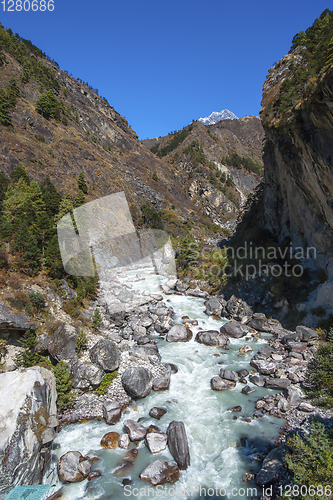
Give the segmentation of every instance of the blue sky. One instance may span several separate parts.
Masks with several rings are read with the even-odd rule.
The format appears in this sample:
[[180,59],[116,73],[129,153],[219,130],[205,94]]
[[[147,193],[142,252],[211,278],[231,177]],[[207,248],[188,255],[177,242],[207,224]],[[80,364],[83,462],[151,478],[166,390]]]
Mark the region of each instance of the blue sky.
[[258,115],[260,109],[261,89],[269,68],[289,50],[293,36],[301,30],[305,30],[326,8],[332,8],[329,2],[322,0],[281,0],[274,2],[259,0],[143,0],[107,0],[96,2],[85,0],[54,0],[54,12],[3,12],[4,4],[0,4],[0,22],[31,41],[59,63],[60,67],[99,89],[100,95],[105,96],[113,107],[126,118],[141,139],[162,135],[182,128],[195,119],[226,108],[240,117],[250,114]]

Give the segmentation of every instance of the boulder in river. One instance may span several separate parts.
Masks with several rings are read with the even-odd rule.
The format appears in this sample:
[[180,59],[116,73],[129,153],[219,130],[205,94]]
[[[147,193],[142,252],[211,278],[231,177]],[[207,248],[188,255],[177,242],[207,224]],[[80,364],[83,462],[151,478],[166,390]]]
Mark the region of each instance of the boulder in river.
[[237,319],[235,320],[240,320],[245,317],[250,317],[254,314],[250,306],[244,301],[232,295],[228,301],[227,302],[225,308],[228,315],[227,317],[231,317]]
[[184,423],[181,421],[172,421],[169,425],[167,430],[168,444],[169,450],[171,454],[175,460],[178,466],[182,470],[186,469],[190,464],[190,457],[187,437]]
[[222,305],[221,303],[217,298],[214,297],[205,302],[206,314],[210,316],[213,315],[221,316],[222,307]]
[[145,368],[140,366],[134,366],[126,369],[123,373],[121,378],[122,384],[125,390],[131,397],[138,398],[143,398],[147,396],[151,390],[153,382],[151,372]]
[[105,372],[111,372],[116,370],[119,366],[120,361],[120,357],[118,349],[116,345],[112,340],[106,339],[102,339],[93,346],[89,353],[92,362],[97,365],[101,367]]
[[171,373],[171,368],[169,364],[163,364],[164,372],[163,374],[157,377],[153,380],[153,387],[152,387],[154,391],[159,391],[168,390],[170,385]]
[[157,333],[166,333],[170,330],[173,325],[174,327],[174,321],[170,316],[164,315],[158,318],[155,322],[154,327]]
[[146,429],[139,423],[129,419],[125,420],[123,424],[126,429],[128,434],[131,441],[136,441],[143,440],[145,437],[147,433],[147,429]]
[[58,462],[58,476],[61,481],[67,483],[74,483],[83,481],[90,473],[91,465],[90,461],[83,457],[81,453],[77,451],[69,451],[60,458]]
[[191,330],[185,326],[180,324],[175,324],[177,325],[172,326],[168,332],[167,335],[166,340],[169,342],[185,342],[190,341],[193,335]]
[[249,377],[250,382],[251,382],[255,385],[259,387],[264,387],[265,383],[265,381],[257,374],[251,374]]
[[224,347],[230,343],[229,339],[225,334],[220,332],[216,330],[209,330],[205,331],[199,331],[194,339],[199,343],[210,346],[215,346]]
[[148,448],[151,453],[158,453],[166,449],[167,443],[167,434],[166,434],[162,432],[149,432],[151,433],[147,433],[145,438],[146,444]]
[[153,418],[157,419],[158,421],[166,412],[167,414],[167,410],[165,408],[159,407],[154,407],[149,411],[149,415]]
[[252,333],[256,331],[252,329],[246,325],[234,320],[231,321],[225,324],[220,328],[220,332],[229,337],[236,338],[240,338],[245,336],[249,333]]
[[117,447],[120,436],[117,432],[107,432],[103,437],[101,441],[101,446],[104,448],[109,448],[114,449]]
[[143,470],[139,476],[140,479],[148,482],[154,486],[161,485],[168,483],[173,484],[179,480],[179,469],[177,465],[171,462],[166,462],[160,459],[155,461],[149,465]]
[[211,380],[211,388],[216,391],[221,391],[235,388],[236,386],[236,382],[223,379],[222,378],[218,376],[214,376]]
[[220,371],[220,377],[223,379],[228,380],[233,382],[237,382],[238,380],[238,374],[237,372],[225,369],[222,368]]
[[121,405],[116,401],[115,401],[108,400],[103,403],[103,417],[108,425],[112,425],[117,423],[120,420],[121,416]]

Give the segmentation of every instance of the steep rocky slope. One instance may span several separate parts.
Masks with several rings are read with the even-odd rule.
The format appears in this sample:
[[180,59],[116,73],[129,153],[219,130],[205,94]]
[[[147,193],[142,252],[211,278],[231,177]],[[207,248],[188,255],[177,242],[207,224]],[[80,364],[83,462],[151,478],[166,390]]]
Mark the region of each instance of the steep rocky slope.
[[[193,203],[216,223],[233,229],[241,208],[249,195],[259,183],[262,163],[262,142],[265,135],[259,119],[254,116],[249,116],[234,120],[224,120],[209,126],[204,125],[197,121],[180,131],[171,133],[167,136],[143,140],[147,147],[163,160],[166,165],[170,165],[175,176]],[[237,154],[240,158],[248,158],[255,166],[253,171],[233,166],[232,155]]]
[[[295,246],[308,247],[315,247],[317,251],[316,265],[326,270],[330,278],[333,279],[333,176],[332,172],[333,158],[333,136],[332,131],[333,121],[332,106],[333,86],[332,47],[331,36],[328,31],[332,29],[333,19],[333,12],[325,11],[306,32],[295,37],[291,52],[271,69],[263,88],[263,95],[261,117],[267,136],[264,155],[265,167],[265,187],[263,195],[263,210],[262,224],[281,240],[289,236]],[[328,63],[324,68],[317,60],[319,51],[321,57],[325,56]],[[297,74],[306,78],[305,83],[298,84]],[[294,85],[293,96],[289,89],[288,81]],[[321,46],[325,37],[329,36],[327,45]],[[286,110],[287,98],[292,105]],[[306,68],[314,66],[310,74]]]
[[[83,172],[88,186],[88,200],[123,190],[134,213],[140,213],[140,207],[147,203],[152,204],[157,211],[175,206],[183,222],[194,221],[203,213],[213,221],[222,224],[239,211],[229,197],[215,191],[213,186],[200,182],[200,190],[209,191],[209,195],[197,196],[204,199],[202,204],[189,193],[189,184],[184,183],[182,176],[178,177],[177,172],[188,168],[186,160],[174,165],[150,152],[151,143],[142,143],[123,117],[89,85],[75,79],[66,72],[60,70],[57,64],[47,59],[39,49],[27,41],[0,26],[0,87],[3,99],[12,81],[16,82],[19,94],[16,99],[16,105],[0,110],[0,168],[8,176],[21,161],[31,178],[40,182],[48,176],[63,195],[66,191],[75,196],[78,173]],[[243,135],[231,132],[218,124],[211,130],[197,123],[189,139],[207,143],[206,154],[208,160],[220,161],[222,154],[235,151],[260,160],[260,143],[257,136],[263,133],[256,130],[254,137],[248,129]],[[257,182],[257,178],[237,172],[242,192],[235,190],[235,199],[241,204]],[[57,113],[48,115],[43,110],[35,111],[41,98],[47,99],[47,90],[57,106]],[[255,147],[248,152],[250,142],[256,143]],[[224,149],[219,143],[225,142]],[[259,120],[253,117],[254,122]]]

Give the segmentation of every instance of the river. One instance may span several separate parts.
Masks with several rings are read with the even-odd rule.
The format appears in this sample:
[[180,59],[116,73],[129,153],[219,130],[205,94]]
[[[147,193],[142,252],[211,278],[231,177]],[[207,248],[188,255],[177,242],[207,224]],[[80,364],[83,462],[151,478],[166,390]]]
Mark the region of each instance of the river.
[[[215,320],[205,314],[204,299],[181,295],[166,295],[163,300],[175,310],[174,323],[181,323],[184,315],[198,320],[198,326],[193,328],[193,339],[184,343],[169,343],[164,340],[158,340],[158,346],[163,362],[174,363],[178,368],[178,373],[172,374],[170,387],[168,391],[150,393],[146,398],[136,401],[124,411],[121,421],[112,427],[101,421],[90,421],[63,427],[55,439],[53,447],[53,467],[59,457],[71,450],[78,450],[84,455],[101,459],[92,466],[103,474],[99,478],[65,486],[64,500],[104,500],[132,498],[140,499],[153,498],[181,500],[215,499],[220,498],[240,500],[250,498],[246,488],[256,488],[254,481],[246,483],[242,481],[243,474],[250,471],[257,472],[263,452],[273,443],[284,421],[267,414],[255,418],[255,402],[259,397],[276,391],[253,386],[256,391],[248,396],[240,392],[244,385],[240,383],[232,390],[217,392],[211,389],[209,380],[223,368],[237,371],[244,369],[251,370],[249,363],[255,352],[268,341],[260,337],[257,342],[240,339],[230,339],[230,350],[198,344],[194,339],[198,329],[219,329],[227,320]],[[191,464],[187,470],[180,472],[180,480],[174,485],[161,486],[157,489],[139,480],[138,476],[147,465],[159,458],[169,461],[174,461],[168,450],[153,456],[141,440],[138,456],[130,473],[124,476],[131,479],[131,484],[125,488],[122,483],[123,478],[115,477],[112,473],[126,451],[122,449],[102,449],[100,443],[102,436],[111,430],[121,434],[125,431],[121,422],[126,419],[139,420],[146,428],[151,424],[158,425],[164,433],[172,420],[184,421],[189,444]],[[133,277],[138,271],[127,272],[126,282],[132,282],[136,289],[160,292],[159,285],[165,279],[147,272],[142,274],[145,280],[133,283]],[[149,410],[154,406],[163,406],[168,412],[158,421],[149,416]],[[250,345],[254,351],[239,357],[239,348],[245,344]],[[235,413],[229,410],[239,404],[243,411]],[[46,477],[45,482],[49,483],[51,478]],[[262,491],[257,487],[258,496]]]

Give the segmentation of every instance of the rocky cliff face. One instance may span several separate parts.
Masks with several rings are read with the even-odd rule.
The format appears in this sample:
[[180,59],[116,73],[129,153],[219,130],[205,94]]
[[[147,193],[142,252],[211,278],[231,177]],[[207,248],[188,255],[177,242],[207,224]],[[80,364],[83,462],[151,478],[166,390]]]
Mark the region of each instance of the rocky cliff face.
[[54,427],[59,423],[56,417],[56,385],[53,373],[41,367],[34,367],[0,374],[1,388],[0,421],[0,493],[8,492],[8,490],[17,485],[39,484],[41,481],[45,455],[40,453],[42,448],[47,452],[48,445],[55,437]]
[[[264,106],[261,113],[267,137],[264,153],[265,171],[265,187],[263,197],[264,207],[262,225],[276,235],[281,242],[286,236],[290,238],[294,245],[305,248],[312,247],[316,249],[315,265],[326,270],[330,278],[333,279],[333,146],[333,113],[332,109],[333,85],[333,68],[329,69],[321,78],[315,91],[310,97],[297,104],[287,118],[279,121],[276,116],[266,112],[265,104],[269,93],[274,94],[274,90],[286,76],[287,70],[283,71],[280,67],[270,73],[268,80],[264,86],[263,101]],[[287,66],[289,59],[285,59],[282,65]]]

